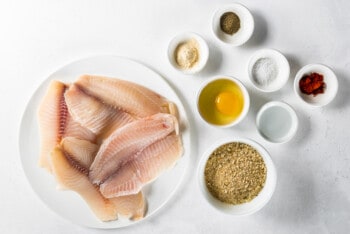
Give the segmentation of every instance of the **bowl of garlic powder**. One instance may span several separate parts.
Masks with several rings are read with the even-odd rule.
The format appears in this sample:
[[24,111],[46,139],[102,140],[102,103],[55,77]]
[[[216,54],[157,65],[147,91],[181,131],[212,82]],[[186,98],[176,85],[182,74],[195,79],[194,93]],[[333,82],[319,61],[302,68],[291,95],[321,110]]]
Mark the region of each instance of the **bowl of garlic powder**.
[[168,49],[168,58],[170,63],[175,69],[180,71],[186,74],[194,74],[200,72],[205,66],[208,60],[209,54],[209,49],[207,44],[205,40],[199,35],[195,33],[189,32],[187,33],[183,33],[176,36],[170,41]]
[[236,216],[244,216],[252,214],[256,212],[265,206],[273,195],[276,185],[277,176],[274,164],[269,154],[261,145],[254,141],[246,138],[231,138],[220,140],[211,146],[204,154],[201,159],[198,169],[198,180],[200,189],[205,199],[211,206],[224,213]]

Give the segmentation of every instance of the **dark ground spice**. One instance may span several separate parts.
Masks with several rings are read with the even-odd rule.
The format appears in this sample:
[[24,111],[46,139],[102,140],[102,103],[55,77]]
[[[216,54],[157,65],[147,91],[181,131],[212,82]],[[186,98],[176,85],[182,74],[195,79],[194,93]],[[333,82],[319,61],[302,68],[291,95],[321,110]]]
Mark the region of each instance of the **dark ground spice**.
[[220,19],[220,27],[221,29],[224,33],[232,35],[237,32],[240,28],[240,19],[235,13],[231,12],[227,12],[223,14]]

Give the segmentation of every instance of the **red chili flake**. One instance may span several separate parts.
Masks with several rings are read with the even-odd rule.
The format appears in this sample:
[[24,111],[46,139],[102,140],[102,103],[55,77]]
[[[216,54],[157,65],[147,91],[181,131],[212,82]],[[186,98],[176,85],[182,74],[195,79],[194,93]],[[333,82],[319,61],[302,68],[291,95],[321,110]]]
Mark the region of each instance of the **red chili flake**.
[[323,80],[323,76],[322,74],[314,73],[314,72],[308,75],[304,75],[299,82],[299,87],[302,93],[309,95],[313,94],[313,96],[315,96],[320,93],[324,93],[325,87],[326,89],[326,84]]

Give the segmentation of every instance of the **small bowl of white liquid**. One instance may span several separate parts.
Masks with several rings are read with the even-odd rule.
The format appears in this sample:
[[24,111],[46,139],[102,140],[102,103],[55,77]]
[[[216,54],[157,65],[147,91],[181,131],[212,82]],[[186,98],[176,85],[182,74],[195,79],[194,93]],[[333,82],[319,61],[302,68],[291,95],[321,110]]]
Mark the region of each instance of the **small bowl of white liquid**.
[[257,128],[261,136],[265,138],[268,141],[275,143],[283,143],[288,141],[293,138],[297,130],[298,126],[298,118],[293,108],[287,104],[283,102],[276,101],[272,101],[267,103],[261,107],[257,115],[256,122]]

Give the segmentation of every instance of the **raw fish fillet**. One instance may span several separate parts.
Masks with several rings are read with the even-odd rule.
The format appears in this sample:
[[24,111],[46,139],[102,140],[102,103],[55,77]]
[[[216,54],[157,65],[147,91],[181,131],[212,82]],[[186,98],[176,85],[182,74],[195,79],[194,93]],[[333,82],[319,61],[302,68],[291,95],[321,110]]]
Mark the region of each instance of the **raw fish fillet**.
[[118,217],[124,217],[133,220],[138,220],[144,217],[147,209],[147,203],[145,200],[143,193],[141,191],[138,193],[133,195],[123,196],[113,198],[109,199],[115,206],[116,209],[118,214]]
[[73,190],[82,196],[97,217],[103,221],[116,220],[118,215],[132,219],[138,219],[143,218],[146,210],[146,203],[144,198],[142,192],[134,195],[126,196],[110,199],[104,198],[101,194],[98,186],[92,184],[88,178],[88,170],[98,148],[98,146],[90,142],[70,137],[62,139],[61,147],[56,147],[51,155],[54,174],[58,183],[64,188]]
[[131,160],[143,149],[153,143],[165,137],[175,130],[176,132],[178,128],[177,118],[172,115],[160,113],[130,123],[118,129],[107,138],[102,144],[90,169],[89,177],[94,184],[100,184],[119,169],[119,167]]
[[64,93],[67,87],[65,84],[58,81],[53,80],[50,84],[48,90],[41,103],[39,107],[38,114],[40,138],[40,153],[39,166],[43,167],[50,171],[51,171],[50,167],[49,156],[52,149],[60,142],[63,137],[68,136],[72,136],[81,139],[85,139],[90,141],[94,141],[95,137],[93,133],[76,122],[72,120],[67,110],[67,107],[64,98]]
[[84,140],[79,139],[72,137],[66,137],[62,139],[61,144],[62,149],[69,155],[72,160],[76,162],[75,164],[77,164],[81,167],[80,171],[85,172],[83,173],[88,174],[88,171],[92,163],[99,148],[99,146],[91,142]]
[[154,143],[143,150],[137,157],[121,167],[116,173],[107,179],[104,183],[100,185],[100,190],[104,197],[110,198],[115,197],[139,193],[143,186],[157,178],[162,172],[174,165],[177,160],[182,154],[183,151],[180,137],[174,134],[172,134]]
[[65,99],[69,112],[75,121],[79,123],[83,126],[87,128],[98,136],[102,135],[107,132],[112,128],[113,129],[119,128],[127,123],[131,122],[136,119],[120,109],[116,109],[93,96],[89,95],[77,86],[73,84],[69,88],[65,93]]
[[87,203],[94,213],[100,220],[104,221],[108,221],[117,219],[117,211],[115,206],[110,200],[103,197],[99,191],[98,186],[93,185],[89,180],[87,176],[84,172],[80,171],[79,167],[71,164],[72,162],[66,156],[64,151],[59,147],[55,147],[51,154],[51,163],[53,173],[56,179],[59,184],[66,188],[74,191],[78,193]]
[[176,110],[176,106],[157,93],[145,87],[132,82],[119,79],[88,75],[83,75],[77,80],[76,84],[84,90],[90,95],[94,96],[106,103],[116,108],[120,108],[126,112],[137,117],[141,118],[149,116],[160,112],[165,113],[175,114]]

